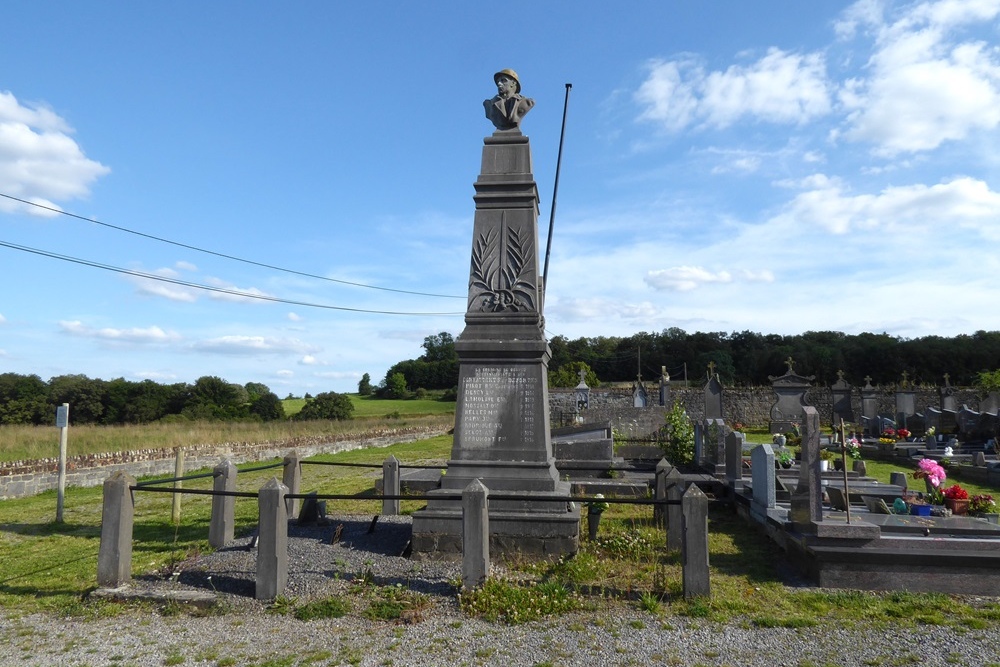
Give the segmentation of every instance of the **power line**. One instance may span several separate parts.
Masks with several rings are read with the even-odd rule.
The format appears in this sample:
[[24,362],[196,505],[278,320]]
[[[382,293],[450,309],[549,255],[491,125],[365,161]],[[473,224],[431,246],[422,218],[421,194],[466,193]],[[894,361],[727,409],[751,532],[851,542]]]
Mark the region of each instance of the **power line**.
[[238,290],[217,287],[166,277],[99,263],[88,260],[6,242],[0,241],[1,246],[51,258],[128,275],[182,286],[251,299],[309,307],[372,314],[420,316],[443,316],[462,315],[464,312],[411,312],[387,311],[346,307],[306,302],[244,292]]
[[272,265],[242,258],[178,242],[122,227],[33,202],[9,195],[4,193],[0,193],[1,197],[101,226],[194,251],[243,263],[301,276],[357,287],[428,297],[465,299],[465,296],[437,294],[377,286],[327,277]]

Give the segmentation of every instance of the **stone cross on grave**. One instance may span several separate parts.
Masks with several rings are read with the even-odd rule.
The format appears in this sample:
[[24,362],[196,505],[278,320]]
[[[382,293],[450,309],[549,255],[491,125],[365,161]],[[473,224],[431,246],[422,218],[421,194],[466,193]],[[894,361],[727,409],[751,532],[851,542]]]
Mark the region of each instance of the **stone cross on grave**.
[[711,379],[715,372],[716,365],[714,361],[710,361],[708,364],[708,371],[707,373],[708,379]]
[[946,373],[943,375],[945,382],[945,386],[950,386],[950,374]]
[[787,365],[788,369],[787,373],[789,374],[793,373],[794,369],[794,361],[790,355],[784,362]]
[[904,388],[908,386],[909,382],[908,381],[908,373],[904,370],[902,373],[902,378],[900,386]]
[[582,369],[581,368],[578,372],[578,376],[579,378],[580,384],[586,384],[585,380],[586,372]]
[[845,373],[841,370],[837,370],[837,376],[839,381],[843,381]]

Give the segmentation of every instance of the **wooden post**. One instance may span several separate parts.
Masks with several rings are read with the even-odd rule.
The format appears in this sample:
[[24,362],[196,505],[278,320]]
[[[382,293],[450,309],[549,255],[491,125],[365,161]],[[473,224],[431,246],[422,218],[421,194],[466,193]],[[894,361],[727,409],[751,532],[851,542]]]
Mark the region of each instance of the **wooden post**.
[[[175,525],[179,525],[181,520],[181,506],[182,494],[178,493],[174,493],[172,499],[172,521]],[[177,447],[175,450],[175,461],[174,478],[182,477],[184,473],[184,451],[182,447]],[[174,487],[175,491],[182,489],[182,481],[174,481]]]
[[68,431],[69,419],[69,403],[64,403],[57,409],[56,424],[60,431],[60,439],[58,468],[56,523],[63,523],[66,476]]
[[[667,481],[666,477],[668,472],[673,467],[662,457],[655,467],[654,486],[654,499],[659,501],[667,499]],[[654,505],[653,510],[653,515],[654,525],[661,528],[665,528],[667,524],[667,514],[665,505]]]

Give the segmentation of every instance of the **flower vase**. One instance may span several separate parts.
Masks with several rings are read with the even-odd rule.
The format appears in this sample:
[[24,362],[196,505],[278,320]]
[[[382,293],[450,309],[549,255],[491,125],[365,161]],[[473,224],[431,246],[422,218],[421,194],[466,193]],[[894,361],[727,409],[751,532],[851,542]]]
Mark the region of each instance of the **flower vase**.
[[602,512],[592,512],[587,513],[588,529],[589,539],[592,541],[596,540],[598,532]]
[[819,462],[819,466],[820,472],[827,472],[829,469],[829,461],[827,460],[820,460]]
[[969,505],[969,499],[944,498],[944,506],[951,510],[953,515],[963,515],[967,514]]

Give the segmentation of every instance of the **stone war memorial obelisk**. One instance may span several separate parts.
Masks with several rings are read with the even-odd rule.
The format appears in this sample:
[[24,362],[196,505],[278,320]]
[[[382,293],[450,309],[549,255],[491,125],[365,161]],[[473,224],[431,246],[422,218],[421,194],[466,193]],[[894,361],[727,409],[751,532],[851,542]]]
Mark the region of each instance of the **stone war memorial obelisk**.
[[557,556],[579,550],[579,505],[567,502],[571,485],[558,479],[550,436],[547,382],[547,368],[551,354],[543,329],[542,303],[544,293],[538,263],[538,192],[533,177],[529,138],[520,132],[520,122],[535,102],[520,95],[521,85],[516,73],[506,68],[493,76],[499,94],[483,103],[487,117],[497,130],[484,140],[481,172],[475,184],[475,211],[465,329],[455,342],[460,366],[453,449],[440,489],[430,492],[427,507],[413,514],[412,554],[414,558],[454,558],[462,553],[462,505],[455,497],[477,478],[494,495],[530,495],[530,501],[488,498],[491,553]]

